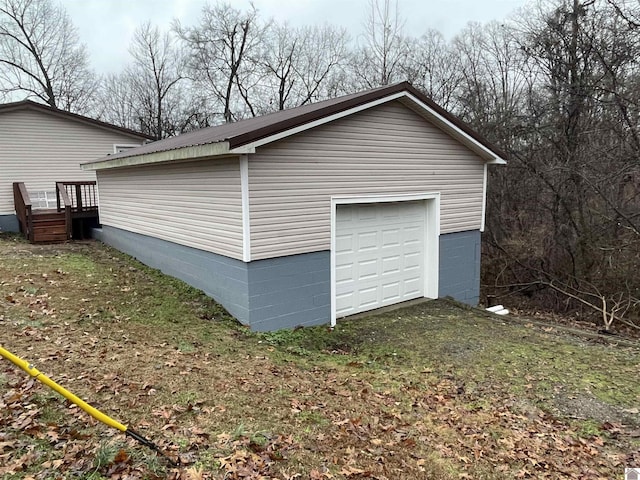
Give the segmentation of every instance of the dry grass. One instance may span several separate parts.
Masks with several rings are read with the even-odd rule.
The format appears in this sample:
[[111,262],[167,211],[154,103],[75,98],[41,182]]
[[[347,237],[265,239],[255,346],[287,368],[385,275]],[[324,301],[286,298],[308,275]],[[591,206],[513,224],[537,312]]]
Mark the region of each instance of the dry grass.
[[[622,475],[624,465],[640,464],[637,441],[640,359],[637,349],[606,345],[525,324],[505,324],[444,302],[433,302],[406,310],[341,323],[334,333],[321,328],[256,335],[235,323],[216,303],[180,282],[164,276],[108,248],[92,242],[52,246],[32,246],[14,237],[0,237],[0,315],[1,345],[33,363],[46,374],[112,416],[135,427],[189,466],[174,470],[138,445],[124,442],[119,435],[64,404],[44,387],[26,384],[23,374],[7,362],[0,363],[0,392],[8,409],[0,414],[0,473],[6,478],[218,478],[412,478],[562,478],[579,475],[583,478],[611,478]],[[35,412],[32,424],[22,425],[27,411]]]

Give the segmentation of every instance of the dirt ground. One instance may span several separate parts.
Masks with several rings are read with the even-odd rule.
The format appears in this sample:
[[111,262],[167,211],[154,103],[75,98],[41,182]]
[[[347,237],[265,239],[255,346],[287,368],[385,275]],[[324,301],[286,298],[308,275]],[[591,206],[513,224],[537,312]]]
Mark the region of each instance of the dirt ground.
[[405,309],[340,322],[334,331],[321,327],[256,334],[237,324],[220,306],[197,291],[95,241],[46,246],[31,246],[17,237],[0,235],[0,344],[98,408],[155,441],[181,467],[175,467],[154,452],[99,423],[7,361],[0,361],[0,477],[4,479],[110,478],[261,479],[401,479],[622,478],[625,466],[640,466],[640,349],[633,344],[568,331],[559,325],[498,318],[445,301],[427,302]]

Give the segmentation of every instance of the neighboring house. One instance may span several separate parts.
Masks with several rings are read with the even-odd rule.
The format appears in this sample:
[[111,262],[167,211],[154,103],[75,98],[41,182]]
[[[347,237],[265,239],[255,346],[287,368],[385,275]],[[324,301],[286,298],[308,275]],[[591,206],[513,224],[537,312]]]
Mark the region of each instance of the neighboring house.
[[56,208],[55,183],[59,181],[74,181],[95,180],[95,172],[80,170],[80,164],[124,149],[142,145],[150,137],[136,132],[27,100],[0,105],[0,231],[18,231],[18,224],[15,213],[12,182],[24,182],[34,209]]
[[84,169],[97,171],[102,229],[95,234],[99,239],[201,289],[224,305],[238,320],[258,331],[303,325],[334,323],[336,318],[416,298],[451,296],[471,304],[478,303],[481,235],[484,224],[487,165],[504,163],[503,155],[457,119],[440,108],[406,82],[225,125],[195,131],[85,164]]

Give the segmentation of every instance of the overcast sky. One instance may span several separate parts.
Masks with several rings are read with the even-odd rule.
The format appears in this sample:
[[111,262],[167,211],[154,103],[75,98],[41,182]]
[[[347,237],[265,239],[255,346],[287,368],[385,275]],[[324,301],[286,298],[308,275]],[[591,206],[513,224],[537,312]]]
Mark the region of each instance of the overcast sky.
[[[166,30],[175,17],[187,26],[196,23],[205,0],[61,0],[79,31],[81,41],[88,46],[92,64],[98,73],[118,72],[129,61],[127,49],[134,30],[138,25],[148,20]],[[430,28],[438,30],[448,38],[452,37],[471,21],[484,22],[504,19],[526,4],[528,0],[399,0],[400,15],[405,19],[405,33],[418,36]],[[327,23],[346,27],[353,39],[361,34],[363,21],[366,16],[368,0],[253,0],[254,4],[263,19],[273,18],[280,21],[288,20],[294,26]],[[249,0],[230,0],[231,5],[243,10],[249,7]]]

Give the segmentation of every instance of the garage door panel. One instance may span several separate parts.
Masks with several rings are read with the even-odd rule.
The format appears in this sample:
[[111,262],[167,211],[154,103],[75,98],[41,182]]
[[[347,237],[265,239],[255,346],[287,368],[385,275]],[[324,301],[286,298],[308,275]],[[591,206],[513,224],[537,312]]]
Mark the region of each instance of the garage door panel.
[[405,272],[411,268],[421,268],[423,264],[423,257],[422,252],[417,251],[419,252],[407,253],[403,256],[404,262],[404,266]]
[[394,204],[389,204],[384,210],[380,211],[380,217],[384,219],[396,219],[400,217],[400,210],[398,206]]
[[423,250],[423,246],[422,242],[414,241],[409,241],[404,244],[404,248],[403,250],[405,255],[410,255],[414,254],[419,253],[421,254]]
[[347,264],[336,267],[336,273],[335,275],[336,283],[353,282],[354,274],[354,270],[353,265]]
[[360,221],[366,222],[368,220],[376,220],[377,216],[377,210],[374,204],[369,204],[367,205],[353,205],[351,208],[356,210],[357,214],[356,218]]
[[357,249],[360,251],[364,251],[376,249],[378,248],[378,233],[375,231],[371,232],[363,232],[358,234],[357,239]]
[[419,297],[424,293],[424,266],[426,205],[424,201],[339,205],[337,209],[336,226],[336,254],[335,258],[336,300],[336,316],[344,316]]
[[400,301],[401,297],[401,287],[400,282],[395,282],[393,283],[385,284],[382,288],[382,300],[384,304],[391,304],[395,302]]
[[375,260],[367,260],[358,262],[358,274],[357,276],[358,280],[364,280],[377,277],[378,275],[378,262]]
[[416,278],[414,279],[406,280],[404,283],[405,295],[412,295],[421,296],[422,292],[422,278]]
[[349,234],[350,235],[342,235],[336,236],[336,253],[339,254],[343,253],[347,253],[351,254],[354,250],[353,240],[353,236]]
[[340,216],[336,218],[336,225],[338,226],[342,224],[350,224],[353,218],[353,210],[354,209],[349,206],[346,205],[341,208]]
[[411,226],[407,226],[403,228],[402,233],[404,243],[406,244],[409,242],[418,242],[422,243],[424,236],[424,225],[413,225]]
[[400,246],[401,231],[398,227],[393,229],[386,229],[382,231],[382,244],[384,247],[389,246]]
[[382,259],[382,274],[399,273],[401,265],[401,260],[400,256],[396,255],[394,256],[390,256]]
[[336,316],[344,316],[356,312],[353,306],[354,302],[353,300],[354,294],[354,292],[337,295],[336,300]]
[[375,307],[379,302],[379,286],[373,286],[368,288],[360,288],[358,291],[358,301],[356,304],[356,310],[371,308],[369,307]]

